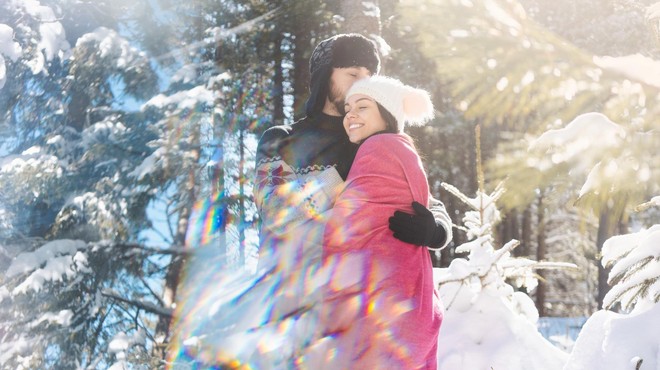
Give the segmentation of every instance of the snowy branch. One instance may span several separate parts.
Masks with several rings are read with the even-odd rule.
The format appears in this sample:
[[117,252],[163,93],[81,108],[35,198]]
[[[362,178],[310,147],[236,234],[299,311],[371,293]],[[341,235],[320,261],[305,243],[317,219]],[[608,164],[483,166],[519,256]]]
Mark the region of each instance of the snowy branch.
[[487,276],[493,268],[497,267],[499,260],[516,247],[520,244],[518,240],[512,240],[495,253],[490,265],[487,269],[478,269],[471,272],[465,275],[459,276],[448,274],[447,277],[442,277],[438,280],[438,284],[442,284],[454,282],[461,282],[469,279],[473,277],[477,277],[481,280]]
[[116,293],[109,290],[104,290],[101,294],[105,297],[109,298],[125,303],[129,304],[136,307],[144,310],[147,312],[155,314],[161,316],[172,317],[172,310],[161,306],[158,306],[150,302],[138,301],[125,298],[118,295]]
[[641,212],[646,210],[652,207],[657,206],[655,207],[660,207],[660,196],[654,196],[650,201],[640,204],[634,208],[635,213],[636,212]]
[[170,255],[179,256],[186,255],[190,253],[190,251],[186,250],[184,246],[178,245],[172,245],[166,249],[162,248],[156,248],[150,247],[136,243],[121,243],[114,246],[127,249],[137,249],[141,250],[155,254]]
[[149,292],[158,302],[161,306],[164,306],[165,304],[162,300],[160,296],[153,291],[153,290],[146,280],[142,277],[140,277],[140,280]]

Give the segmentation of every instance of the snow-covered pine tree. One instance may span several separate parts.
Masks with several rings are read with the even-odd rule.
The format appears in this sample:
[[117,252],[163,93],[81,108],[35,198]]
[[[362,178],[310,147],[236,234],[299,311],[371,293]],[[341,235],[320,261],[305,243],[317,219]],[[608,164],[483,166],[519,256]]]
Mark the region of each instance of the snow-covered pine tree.
[[69,49],[61,12],[74,11],[65,7],[42,5],[38,2],[2,2],[0,16],[15,32],[9,42],[20,47],[22,53],[6,60],[7,73],[0,100],[3,128],[0,179],[3,223],[9,226],[1,234],[0,320],[2,329],[0,364],[5,368],[94,368],[107,366],[117,357],[132,357],[137,362],[148,362],[144,348],[150,345],[148,329],[154,316],[170,314],[160,304],[153,283],[162,268],[153,262],[165,253],[139,244],[139,231],[148,224],[145,211],[151,195],[147,189],[135,191],[130,173],[152,150],[145,144],[155,137],[147,128],[148,121],[139,113],[125,111],[116,104],[116,94],[139,99],[149,96],[156,89],[156,75],[145,55],[116,32],[108,28],[98,28],[81,36]]
[[561,368],[567,356],[540,335],[536,327],[538,312],[531,298],[521,291],[516,291],[509,281],[517,287],[525,287],[530,292],[538,283],[533,270],[541,268],[573,268],[572,264],[541,262],[511,256],[511,250],[519,244],[514,239],[497,250],[493,245],[492,227],[499,221],[499,213],[495,203],[502,193],[502,187],[489,194],[480,189],[475,198],[469,198],[450,185],[442,184],[445,189],[458,197],[473,209],[465,214],[463,226],[468,235],[469,241],[457,247],[455,251],[469,254],[466,259],[458,258],[452,261],[449,267],[436,270],[436,278],[446,311],[439,339],[439,369],[474,368],[540,369]]
[[[207,164],[213,154],[209,144],[213,139],[213,116],[222,112],[221,105],[215,105],[222,91],[215,85],[229,76],[219,74],[213,63],[193,60],[183,66],[181,70],[187,70],[190,75],[176,74],[167,91],[152,98],[142,106],[142,112],[154,121],[149,127],[155,138],[147,144],[154,149],[152,153],[130,171],[129,175],[137,185],[136,192],[150,191],[158,202],[162,202],[167,215],[165,222],[169,230],[162,240],[168,250],[173,251],[171,259],[163,263],[166,271],[162,299],[162,304],[170,309],[175,306],[178,284],[184,263],[182,250],[184,246],[194,205],[197,202],[203,187],[208,192]],[[156,352],[158,356],[164,358],[169,335],[171,317],[160,315],[155,331]],[[202,214],[202,223],[207,215]],[[219,267],[210,264],[211,269]]]
[[[202,2],[171,8],[163,2],[131,4],[131,18],[122,20],[123,35],[108,27],[97,28],[74,39],[74,48],[56,49],[67,36],[57,19],[71,19],[81,8],[60,6],[61,14],[45,19],[53,10],[36,2],[3,3],[0,21],[14,25],[0,28],[1,53],[7,71],[0,100],[3,117],[3,140],[0,179],[2,185],[0,223],[8,226],[0,232],[0,269],[9,271],[0,278],[0,321],[3,327],[0,363],[12,368],[23,366],[61,368],[143,365],[153,369],[163,360],[151,357],[153,349],[166,340],[180,267],[180,260],[192,205],[199,198],[215,200],[210,194],[210,166],[222,159],[230,185],[245,181],[251,165],[245,165],[241,174],[236,174],[239,147],[245,150],[241,163],[254,163],[248,139],[236,146],[235,121],[224,107],[228,96],[244,105],[240,125],[247,138],[257,115],[267,116],[253,107],[268,109],[267,73],[245,72],[246,80],[230,80],[230,74],[222,74],[213,55],[217,42],[237,36],[220,28],[232,23],[223,18],[215,3],[204,2],[214,17],[199,16]],[[170,79],[165,92],[153,98],[156,82],[155,64],[159,64],[158,73]],[[250,198],[235,196],[237,190],[227,187],[228,207]],[[142,42],[146,50],[169,53],[154,58],[136,46]],[[199,215],[202,223],[218,212]],[[214,151],[221,142],[229,143],[224,151]],[[241,94],[231,88],[242,83],[245,88]],[[173,27],[180,38],[170,44]],[[241,219],[236,221],[248,229],[253,225]],[[185,23],[190,19],[174,12],[192,16],[197,22]],[[190,236],[191,245],[198,235],[194,229]],[[79,24],[94,24],[95,19],[87,19]],[[174,26],[176,20],[184,24],[180,29]],[[241,27],[242,33],[257,28]],[[139,111],[134,108],[149,98]],[[144,231],[152,232],[147,242]],[[227,213],[240,213],[234,207]],[[160,24],[165,17],[171,24]],[[251,47],[241,51],[249,55]]]
[[[574,370],[592,368],[611,370],[625,368],[637,369],[656,368],[660,365],[658,354],[660,343],[656,328],[660,327],[660,224],[656,223],[651,226],[632,233],[614,236],[605,241],[602,254],[602,264],[611,268],[608,282],[612,287],[605,297],[604,302],[606,308],[620,307],[625,313],[602,310],[595,313],[587,320],[580,333],[564,370]],[[660,207],[660,196],[655,196],[651,200],[636,207],[635,211],[642,212],[653,207]],[[634,346],[629,342],[634,338]]]
[[510,252],[520,243],[513,239],[500,248],[494,248],[494,227],[500,220],[500,214],[495,202],[503,195],[504,187],[498,186],[490,195],[485,191],[481,162],[479,126],[477,126],[477,170],[479,182],[479,190],[474,198],[470,198],[450,184],[441,184],[445,189],[469,206],[471,210],[466,212],[460,229],[466,231],[468,242],[456,247],[456,253],[466,253],[468,257],[454,259],[448,268],[435,269],[435,280],[439,285],[440,296],[446,308],[440,334],[438,352],[439,369],[476,369],[499,368],[527,370],[561,368],[567,356],[540,335],[536,327],[539,315],[534,303],[528,295],[514,289],[510,282],[517,287],[524,287],[530,292],[538,284],[535,269],[566,268],[576,267],[571,264],[529,260],[525,258],[513,257]]
[[[612,237],[604,243],[602,255],[602,262],[605,267],[611,268],[608,281],[612,288],[605,297],[604,304],[606,308],[611,309],[618,303],[624,311],[630,312],[636,309],[647,309],[648,304],[657,304],[660,300],[660,224],[654,224],[648,228],[632,233]],[[660,207],[660,196],[657,196],[636,208],[641,211],[654,206]]]

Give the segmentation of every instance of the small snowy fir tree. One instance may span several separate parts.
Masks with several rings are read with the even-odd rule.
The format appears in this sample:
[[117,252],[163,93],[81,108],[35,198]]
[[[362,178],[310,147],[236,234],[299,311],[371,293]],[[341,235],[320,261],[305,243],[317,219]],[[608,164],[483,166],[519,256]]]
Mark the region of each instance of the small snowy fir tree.
[[497,250],[493,245],[493,230],[501,218],[496,203],[505,191],[501,185],[488,195],[484,190],[483,170],[481,166],[480,127],[477,125],[477,169],[479,188],[475,198],[470,198],[451,185],[443,183],[443,187],[473,209],[465,213],[462,229],[466,232],[469,241],[457,247],[456,252],[468,254],[467,259],[454,259],[448,268],[434,269],[434,279],[439,285],[439,292],[446,309],[438,341],[438,369],[495,369],[524,370],[560,369],[568,356],[541,336],[536,325],[539,315],[533,302],[527,294],[516,290],[506,281],[513,281],[516,286],[533,290],[538,284],[533,270],[541,268],[566,268],[575,266],[567,263],[538,262],[529,259],[512,257],[510,252],[520,243],[513,239]]
[[[657,369],[660,365],[659,349],[660,343],[656,328],[660,328],[660,253],[660,223],[636,232],[612,237],[604,243],[602,255],[602,265],[611,268],[608,281],[612,288],[604,298],[604,306],[610,309],[618,305],[628,313],[617,313],[607,310],[602,310],[595,313],[588,319],[579,335],[574,348],[564,370],[591,369]],[[660,196],[655,196],[650,201],[636,207],[636,211],[643,211],[652,207],[660,207]]]
[[457,252],[468,253],[467,259],[455,259],[447,269],[435,269],[435,278],[439,285],[440,294],[446,309],[439,340],[439,369],[489,369],[556,369],[562,367],[567,355],[543,338],[536,328],[538,313],[531,298],[523,292],[515,291],[507,281],[513,281],[516,286],[531,290],[538,284],[533,270],[540,268],[567,268],[572,264],[541,262],[511,256],[510,251],[518,245],[518,241],[512,240],[498,250],[494,248],[492,232],[500,217],[496,202],[503,192],[503,188],[499,187],[490,195],[479,189],[475,198],[469,198],[449,184],[443,184],[444,188],[470,206],[472,210],[465,213],[464,228],[470,240],[456,248]]

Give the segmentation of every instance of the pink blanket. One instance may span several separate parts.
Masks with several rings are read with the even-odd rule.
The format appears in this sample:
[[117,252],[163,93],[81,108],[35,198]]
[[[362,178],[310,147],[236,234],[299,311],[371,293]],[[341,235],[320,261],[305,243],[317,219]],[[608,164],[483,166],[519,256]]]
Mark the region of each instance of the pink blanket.
[[431,258],[426,248],[407,244],[394,238],[388,226],[388,219],[397,210],[413,213],[411,204],[414,200],[428,206],[429,189],[422,163],[413,146],[406,136],[397,134],[378,134],[367,139],[360,147],[346,182],[346,188],[338,197],[325,230],[323,257],[325,266],[332,266],[331,284],[326,296],[326,319],[328,330],[338,340],[340,350],[338,356],[343,356],[351,368],[377,368],[436,369],[437,338],[442,318],[442,307],[433,283]]

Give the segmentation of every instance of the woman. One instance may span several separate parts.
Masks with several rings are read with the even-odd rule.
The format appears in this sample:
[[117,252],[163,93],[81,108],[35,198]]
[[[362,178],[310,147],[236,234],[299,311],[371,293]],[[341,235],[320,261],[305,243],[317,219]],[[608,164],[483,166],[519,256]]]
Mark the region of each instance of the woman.
[[422,124],[433,116],[433,108],[428,92],[407,86],[395,79],[379,76],[375,76],[355,83],[346,95],[344,127],[351,141],[360,145],[342,193],[338,197],[327,225],[324,237],[324,265],[331,271],[325,302],[325,323],[338,351],[333,364],[348,368],[369,368],[436,369],[437,338],[442,318],[442,307],[433,283],[432,264],[428,250],[396,240],[388,228],[388,218],[396,209],[414,213],[410,206],[413,201],[429,206],[429,189],[423,166],[410,137],[402,133],[404,124]]

